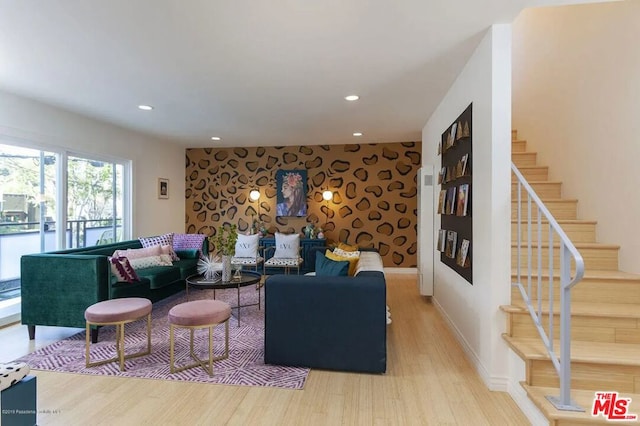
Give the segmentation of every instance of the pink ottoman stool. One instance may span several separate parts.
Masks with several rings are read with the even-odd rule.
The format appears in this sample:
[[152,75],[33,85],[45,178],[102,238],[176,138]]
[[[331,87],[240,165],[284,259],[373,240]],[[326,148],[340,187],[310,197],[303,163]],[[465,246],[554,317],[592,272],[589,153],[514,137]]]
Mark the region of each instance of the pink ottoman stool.
[[[169,311],[168,318],[170,325],[170,372],[173,373],[200,366],[207,372],[209,376],[213,376],[213,362],[228,358],[229,350],[229,319],[232,311],[229,304],[216,300],[197,300],[176,305]],[[176,367],[174,363],[174,348],[175,344],[174,335],[174,328],[186,328],[190,330],[190,355],[197,362],[192,364],[180,367]],[[208,328],[209,332],[208,359],[202,360],[194,353],[194,331],[201,328]],[[225,351],[224,355],[213,358],[213,331],[215,326],[222,323],[225,323]]]
[[[86,326],[86,366],[89,367],[100,365],[111,362],[119,361],[121,371],[125,371],[124,360],[150,354],[151,352],[151,318],[152,304],[150,300],[143,298],[120,298],[99,302],[88,307],[85,312]],[[116,325],[116,357],[106,360],[90,362],[90,325],[106,326],[104,325]],[[124,328],[125,324],[141,319],[146,316],[147,318],[147,350],[139,352],[135,354],[125,355],[124,342]]]

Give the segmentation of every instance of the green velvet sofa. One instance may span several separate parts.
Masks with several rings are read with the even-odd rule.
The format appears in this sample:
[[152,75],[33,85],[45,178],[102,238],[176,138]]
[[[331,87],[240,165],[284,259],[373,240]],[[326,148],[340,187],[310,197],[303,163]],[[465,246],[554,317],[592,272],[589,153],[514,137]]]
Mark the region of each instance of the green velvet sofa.
[[[108,258],[116,250],[133,249],[143,247],[138,239],[103,245],[26,255],[21,257],[21,294],[22,324],[28,325],[29,339],[35,339],[35,325],[85,328],[84,312],[86,308],[95,303],[106,300],[125,297],[143,297],[155,302],[178,292],[184,288],[186,277],[196,273],[197,256],[192,256],[173,262],[173,266],[161,266],[136,270],[141,281],[132,283],[118,281],[112,274]],[[92,330],[92,342],[97,342],[98,328]],[[206,238],[203,244],[203,250],[208,250]]]

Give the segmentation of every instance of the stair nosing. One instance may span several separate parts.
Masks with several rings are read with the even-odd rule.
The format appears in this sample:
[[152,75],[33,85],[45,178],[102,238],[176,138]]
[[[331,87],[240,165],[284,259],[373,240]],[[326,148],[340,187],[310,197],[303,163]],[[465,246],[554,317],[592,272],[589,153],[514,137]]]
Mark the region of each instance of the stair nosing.
[[[594,249],[613,250],[617,250],[621,249],[619,245],[593,242],[574,242],[573,245],[578,249]],[[531,242],[531,248],[536,248],[540,245],[536,242]],[[549,243],[540,244],[542,248],[549,248]],[[511,246],[513,247],[518,245],[517,241],[512,241]],[[560,244],[554,242],[553,245],[554,248],[559,248]],[[525,241],[521,245],[527,245]]]
[[[571,346],[571,361],[574,362],[596,364],[607,364],[627,366],[640,367],[640,345],[627,343],[609,343],[585,341],[573,340]],[[546,360],[550,361],[550,357],[540,338],[522,337],[516,337],[510,336],[506,333],[502,333],[502,337],[512,346],[518,346],[519,343],[533,349],[537,352],[533,354],[528,354],[519,347],[517,351],[523,354],[522,358],[532,360]],[[606,357],[600,357],[592,354],[606,347],[609,355]],[[633,359],[629,358],[622,359],[621,352],[626,349],[633,353]],[[558,357],[560,348],[559,341],[554,340],[554,348]],[[586,355],[587,351],[592,355]]]
[[[597,304],[600,309],[606,308],[611,310],[608,312],[597,312],[590,309],[597,303],[593,302],[586,302],[572,301],[571,306],[571,315],[584,317],[589,316],[603,318],[609,318],[640,319],[640,310],[637,309],[637,305],[633,303],[626,304],[624,303],[618,303],[598,302]],[[503,312],[510,313],[528,313],[526,305],[520,301],[514,302],[513,300],[510,305],[503,305],[500,307]],[[541,304],[543,314],[548,315],[549,311],[549,300],[544,299]],[[558,301],[555,301],[555,305],[559,308],[560,305]],[[559,311],[555,311],[554,315],[559,315]]]
[[[607,270],[589,269],[585,269],[583,279],[593,280],[595,279],[602,280],[602,279],[614,281],[631,281],[640,280],[640,274],[635,274],[622,271],[618,270]],[[548,278],[548,273],[546,269],[542,274],[541,273],[542,278]],[[517,270],[512,268],[512,277],[517,275]],[[538,277],[538,273],[532,273],[532,277]]]

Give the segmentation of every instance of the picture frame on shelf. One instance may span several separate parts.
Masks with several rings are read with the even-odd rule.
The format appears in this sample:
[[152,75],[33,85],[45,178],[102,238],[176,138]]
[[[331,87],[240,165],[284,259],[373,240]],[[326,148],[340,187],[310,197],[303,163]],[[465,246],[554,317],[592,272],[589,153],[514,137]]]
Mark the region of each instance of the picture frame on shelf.
[[158,194],[158,199],[169,199],[169,179],[163,178],[158,178],[158,186],[157,190]]

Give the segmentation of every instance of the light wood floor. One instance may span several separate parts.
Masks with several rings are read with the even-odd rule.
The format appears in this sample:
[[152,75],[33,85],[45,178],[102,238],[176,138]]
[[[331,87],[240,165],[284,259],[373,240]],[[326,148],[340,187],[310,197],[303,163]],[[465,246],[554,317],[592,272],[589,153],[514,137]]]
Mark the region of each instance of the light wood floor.
[[[295,390],[184,383],[156,380],[104,377],[38,371],[38,425],[142,425],[263,425],[375,425],[381,424],[450,425],[526,425],[530,424],[507,393],[489,391],[466,358],[461,348],[432,304],[425,298],[418,296],[415,277],[410,275],[387,275],[388,299],[393,321],[388,330],[387,357],[387,373],[383,375],[359,374],[312,370],[303,390]],[[16,325],[0,329],[0,361],[9,361],[78,330],[38,327],[36,343],[29,343],[25,326]]]

